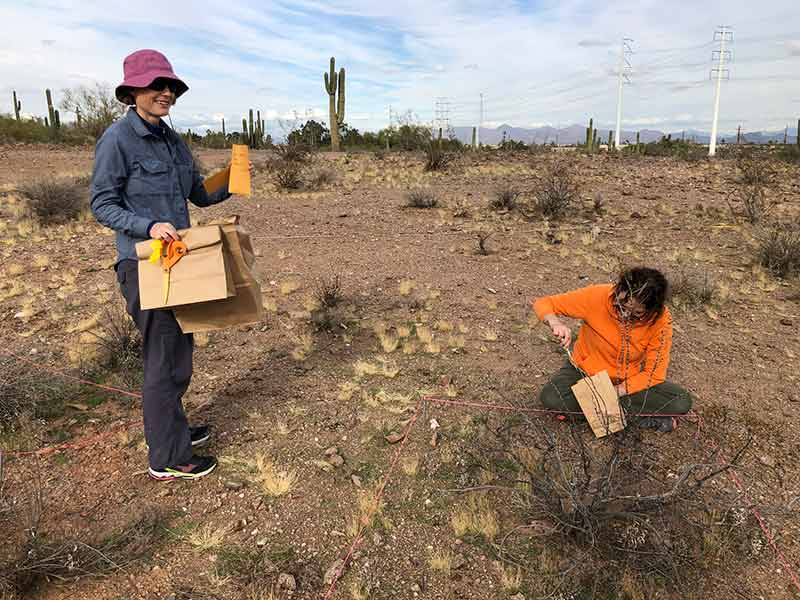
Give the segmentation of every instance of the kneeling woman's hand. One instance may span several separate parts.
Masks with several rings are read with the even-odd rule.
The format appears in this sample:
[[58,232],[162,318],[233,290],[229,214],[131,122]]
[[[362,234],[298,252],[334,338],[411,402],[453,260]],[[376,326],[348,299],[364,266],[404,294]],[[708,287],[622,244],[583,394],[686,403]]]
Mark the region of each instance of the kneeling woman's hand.
[[571,342],[571,336],[572,334],[570,328],[563,323],[556,315],[547,315],[544,319],[545,321],[550,327],[554,336],[559,340],[562,347],[568,349]]

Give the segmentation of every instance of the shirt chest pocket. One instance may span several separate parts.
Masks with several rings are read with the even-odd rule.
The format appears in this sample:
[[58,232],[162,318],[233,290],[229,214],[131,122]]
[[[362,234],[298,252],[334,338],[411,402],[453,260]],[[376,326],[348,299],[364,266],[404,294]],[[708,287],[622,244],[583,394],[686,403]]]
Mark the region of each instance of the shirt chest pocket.
[[137,196],[150,196],[157,195],[162,196],[169,195],[171,190],[171,182],[169,165],[162,160],[145,158],[147,159],[139,159],[134,161],[128,181],[126,191],[129,198]]

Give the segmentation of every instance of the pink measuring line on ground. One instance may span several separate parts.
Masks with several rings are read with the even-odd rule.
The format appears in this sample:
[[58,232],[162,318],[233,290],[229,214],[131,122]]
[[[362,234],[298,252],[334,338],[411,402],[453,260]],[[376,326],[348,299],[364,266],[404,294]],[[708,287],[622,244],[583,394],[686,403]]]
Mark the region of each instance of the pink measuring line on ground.
[[[386,487],[389,482],[419,414],[424,398],[420,398],[413,414],[406,426],[403,432],[403,438],[396,450],[393,459],[385,476],[373,499],[371,510],[368,516],[368,523],[377,511],[384,493]],[[351,559],[355,551],[363,540],[366,525],[362,522],[361,527],[356,537],[352,543],[339,568],[333,578],[329,588],[324,596],[324,600],[328,600],[335,590],[337,583]]]

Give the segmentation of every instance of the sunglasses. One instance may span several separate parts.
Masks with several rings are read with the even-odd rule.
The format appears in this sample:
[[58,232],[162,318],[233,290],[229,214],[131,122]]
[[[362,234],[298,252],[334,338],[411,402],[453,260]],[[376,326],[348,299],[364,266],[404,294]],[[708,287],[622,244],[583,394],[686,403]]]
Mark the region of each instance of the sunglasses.
[[147,86],[147,89],[154,91],[160,92],[167,88],[174,94],[178,94],[179,85],[177,81],[171,79],[165,78],[160,78],[155,79],[151,84]]

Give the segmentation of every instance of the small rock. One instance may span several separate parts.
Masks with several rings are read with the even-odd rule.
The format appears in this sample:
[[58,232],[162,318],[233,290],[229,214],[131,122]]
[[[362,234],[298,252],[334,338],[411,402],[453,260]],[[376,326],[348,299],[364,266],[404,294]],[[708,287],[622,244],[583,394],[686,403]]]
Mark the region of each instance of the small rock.
[[635,211],[631,213],[630,218],[633,219],[640,219],[644,218],[639,212]]
[[435,418],[432,418],[430,421],[430,426],[431,430],[435,430],[439,428],[440,426],[438,422]]
[[331,585],[339,572],[342,568],[345,562],[341,559],[337,559],[326,572],[324,576],[324,581],[325,585]]
[[406,437],[404,433],[393,432],[385,436],[386,441],[391,444],[395,444],[401,441]]
[[792,320],[791,320],[787,318],[782,318],[781,320],[780,318],[780,323],[785,326],[792,326],[793,324]]
[[416,594],[421,592],[421,588],[418,583],[417,585],[416,583],[411,586],[411,591]]
[[268,539],[266,538],[261,538],[256,541],[256,546],[260,548],[264,547],[268,544]]
[[521,593],[518,593],[512,596],[511,596],[510,600],[525,600],[525,596]]
[[332,446],[325,450],[324,455],[328,457],[339,454],[339,450],[336,446]]
[[243,482],[236,480],[226,480],[224,484],[225,487],[230,490],[238,490],[245,486],[244,485]]
[[335,467],[339,467],[343,465],[344,461],[343,457],[337,454],[335,454],[330,456],[327,460],[331,465]]
[[373,535],[373,543],[377,546],[378,546],[382,543],[383,539],[382,537],[379,533],[375,532]]
[[290,574],[286,573],[281,573],[278,578],[277,583],[279,589],[284,589],[292,591],[296,590],[296,581],[294,576]]
[[771,468],[774,468],[777,464],[774,458],[768,455],[762,455],[759,459],[762,464]]
[[351,480],[356,487],[362,487],[362,478],[357,475],[353,474],[352,476],[351,474]]

